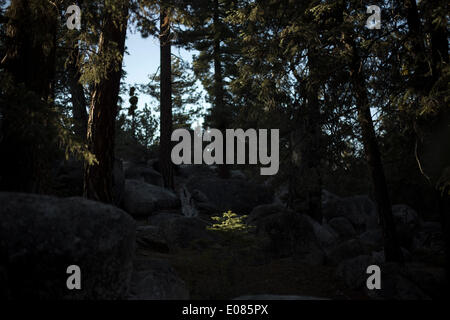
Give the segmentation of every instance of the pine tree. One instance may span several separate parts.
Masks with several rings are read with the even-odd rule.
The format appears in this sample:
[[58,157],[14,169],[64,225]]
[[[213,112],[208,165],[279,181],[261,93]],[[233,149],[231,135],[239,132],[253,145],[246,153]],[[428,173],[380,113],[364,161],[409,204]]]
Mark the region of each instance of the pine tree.
[[[188,63],[177,57],[172,60],[172,100],[173,122],[173,129],[178,129],[182,128],[186,129],[190,129],[201,112],[200,102],[202,95],[196,84],[197,81]],[[157,101],[159,106],[160,94],[160,86],[161,82],[159,72],[156,73],[149,76],[150,83],[140,86],[142,92],[149,95]],[[160,112],[159,107],[155,110]]]
[[[197,76],[201,81],[208,94],[208,101],[213,105],[205,119],[205,126],[224,131],[233,125],[233,107],[231,100],[228,79],[236,74],[235,58],[239,51],[239,47],[236,41],[237,35],[233,25],[225,21],[228,15],[228,11],[235,5],[231,2],[220,0],[203,0],[199,1],[187,1],[179,3],[181,21],[183,28],[177,32],[177,44],[199,52],[198,56],[194,56],[194,69]],[[219,173],[222,178],[229,178],[229,165],[219,165]],[[226,151],[224,147],[224,155],[226,158]]]
[[[247,99],[240,103],[244,113],[250,104],[255,106],[258,125],[270,125],[275,127],[273,123],[282,128],[282,141],[279,145],[288,147],[281,153],[286,154],[285,170],[284,174],[289,185],[289,206],[308,214],[318,221],[322,221],[321,206],[322,181],[321,176],[321,158],[322,116],[323,104],[319,98],[320,89],[323,85],[326,77],[321,70],[326,68],[319,64],[325,59],[321,59],[323,49],[314,38],[321,36],[316,21],[310,14],[312,2],[294,3],[281,3],[242,1],[230,19],[239,25],[246,26],[240,32],[243,58],[239,61],[240,76],[233,83],[234,90],[240,94],[246,91],[252,94]],[[305,35],[300,31],[305,29],[309,31]],[[264,114],[268,117],[264,119],[260,114]]]
[[128,0],[116,0],[105,4],[102,30],[98,47],[98,54],[100,58],[107,62],[101,79],[94,84],[90,109],[87,135],[88,147],[96,159],[96,163],[86,164],[85,175],[85,184],[84,188],[85,196],[91,199],[108,203],[114,203],[112,188],[113,178],[114,154],[115,124],[118,109],[117,104],[119,99],[120,83],[122,72],[122,62],[125,49],[125,43],[128,15]]
[[171,70],[172,66],[171,53],[172,40],[171,29],[171,13],[170,8],[165,7],[163,4],[160,4],[160,41],[161,61],[160,70],[161,68],[160,103],[160,109],[161,113],[160,120],[160,166],[163,179],[164,187],[170,189],[174,189],[173,165],[171,159],[171,154],[172,146],[171,137],[173,128],[172,111],[172,75]]
[[1,157],[0,189],[12,191],[31,192],[41,192],[45,189],[44,182],[44,177],[48,172],[49,160],[44,158],[51,156],[52,137],[47,136],[54,131],[54,114],[52,108],[54,99],[56,39],[58,10],[51,3],[35,0],[12,0],[3,19],[7,19],[5,46],[6,44],[5,56],[1,58],[2,78],[1,106],[0,113],[2,117],[2,137],[0,148],[7,157]]
[[73,119],[74,125],[74,131],[76,135],[81,141],[85,141],[87,133],[88,114],[86,110],[87,104],[85,93],[85,89],[80,81],[81,77],[81,69],[80,71],[81,57],[80,50],[76,44],[73,44],[68,60],[67,64],[68,82],[71,98]]

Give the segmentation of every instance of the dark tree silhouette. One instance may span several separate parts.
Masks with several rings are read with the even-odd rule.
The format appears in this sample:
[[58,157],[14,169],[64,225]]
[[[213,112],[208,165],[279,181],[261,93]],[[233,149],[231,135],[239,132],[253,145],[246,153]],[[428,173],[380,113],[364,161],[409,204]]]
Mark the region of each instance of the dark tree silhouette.
[[171,58],[171,38],[170,13],[169,9],[161,5],[160,20],[160,36],[161,66],[160,105],[161,116],[160,123],[160,164],[161,172],[163,177],[164,187],[170,189],[174,189],[173,167],[171,159],[171,137],[173,124],[172,113],[172,87]]

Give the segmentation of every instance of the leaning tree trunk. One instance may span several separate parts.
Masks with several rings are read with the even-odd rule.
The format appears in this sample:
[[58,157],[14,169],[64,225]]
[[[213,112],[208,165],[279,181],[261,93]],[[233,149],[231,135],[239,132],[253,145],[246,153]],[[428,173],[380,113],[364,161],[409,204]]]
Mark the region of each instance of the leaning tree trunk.
[[379,217],[383,233],[385,256],[386,261],[391,262],[403,262],[403,255],[398,240],[392,212],[392,208],[380,152],[377,140],[369,103],[366,82],[363,72],[362,60],[358,54],[355,44],[353,44],[353,60],[351,74],[351,81],[355,94],[358,113],[358,118],[361,128],[363,143],[369,171],[372,180],[375,197],[377,204]]
[[[109,64],[104,78],[95,84],[93,91],[88,124],[87,139],[89,151],[96,157],[96,163],[87,163],[85,173],[84,193],[87,198],[107,203],[113,203],[113,178],[114,156],[115,122],[118,110],[117,104],[119,96],[121,75],[122,75],[122,64],[125,46],[128,14],[128,1],[122,0],[116,0],[114,8],[109,7],[105,19],[104,28],[100,37],[99,48],[99,54],[102,59],[109,55],[113,55],[118,58],[112,60]],[[114,51],[110,51],[112,47],[116,47]]]
[[171,153],[172,145],[171,138],[173,127],[172,102],[172,89],[171,54],[171,39],[170,16],[169,10],[166,8],[161,8],[160,17],[160,40],[161,62],[160,107],[161,112],[160,127],[160,166],[163,179],[164,187],[170,189],[174,189],[174,185],[173,166],[171,158]]

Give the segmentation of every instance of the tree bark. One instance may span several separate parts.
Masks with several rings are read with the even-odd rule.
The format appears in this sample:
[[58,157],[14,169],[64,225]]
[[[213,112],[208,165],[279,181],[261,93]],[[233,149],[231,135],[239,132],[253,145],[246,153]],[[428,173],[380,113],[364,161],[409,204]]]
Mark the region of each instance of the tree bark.
[[[449,64],[448,43],[448,35],[447,24],[439,25],[432,14],[427,23],[429,26],[431,34],[431,58],[432,80],[430,84],[430,90],[433,89],[439,92],[443,92],[448,89],[448,82],[443,81],[442,85],[436,85],[443,74],[444,67]],[[436,188],[439,195],[441,221],[443,225],[446,256],[445,262],[446,272],[446,287],[450,288],[450,187],[437,184]],[[440,138],[439,135],[436,135],[433,142],[439,145],[439,152],[433,156],[444,159],[440,168],[442,176],[444,176],[444,171],[450,169],[443,166],[450,165],[448,153],[445,149],[447,138]],[[447,128],[445,137],[448,137],[450,122],[450,116],[448,104],[445,100],[439,102],[443,107],[438,116],[442,120],[438,126],[433,127],[434,132],[439,132],[443,128]],[[447,2],[440,1],[443,10],[435,10],[442,15],[442,20],[447,21],[448,10],[444,11],[448,6]],[[450,294],[446,292],[448,298]]]
[[[407,20],[409,31],[409,38],[412,39],[413,49],[410,53],[414,58],[417,68],[413,77],[413,87],[417,93],[424,97],[432,95],[436,95],[442,107],[439,113],[424,123],[416,120],[415,124],[417,139],[421,144],[425,158],[430,160],[424,164],[427,168],[426,172],[434,185],[448,164],[448,139],[449,115],[446,102],[439,98],[439,93],[448,90],[445,81],[439,87],[435,87],[441,77],[445,66],[449,63],[448,44],[448,32],[446,24],[440,24],[435,15],[441,14],[442,21],[447,21],[447,1],[436,1],[425,5],[423,9],[425,18],[425,29],[422,24],[415,0],[408,0],[404,2],[407,9]],[[450,220],[449,216],[450,200],[449,190],[442,191],[437,186],[433,186],[436,190],[436,198],[439,199],[441,219],[445,236],[446,254],[447,288],[450,284]],[[426,50],[424,41],[426,37],[425,32],[429,35],[430,50]],[[433,126],[427,125],[433,121]]]
[[113,18],[113,12],[107,12],[105,17],[104,28],[99,40],[99,55],[104,56],[112,46],[116,46],[119,57],[107,66],[107,72],[104,79],[94,85],[88,124],[87,139],[89,151],[96,157],[97,163],[86,165],[85,174],[84,192],[86,197],[90,199],[107,203],[113,203],[113,178],[114,156],[115,122],[118,110],[117,104],[119,96],[121,75],[122,75],[122,64],[125,46],[128,14],[128,1],[118,0],[114,9],[118,11],[119,20]]
[[[309,75],[306,96],[307,102],[299,112],[297,121],[299,124],[299,129],[293,138],[293,148],[294,152],[292,161],[294,168],[292,175],[293,179],[290,179],[290,188],[291,192],[289,206],[299,211],[304,212],[320,223],[322,223],[322,181],[320,165],[321,161],[320,139],[321,137],[321,119],[320,106],[318,97],[319,87],[319,82],[317,64],[317,53],[315,49],[310,49],[308,60]],[[296,81],[302,81],[299,77]]]
[[12,0],[5,16],[8,20],[6,31],[6,53],[1,62],[1,66],[11,78],[13,88],[4,93],[1,109],[2,117],[2,137],[0,145],[2,154],[9,155],[1,157],[0,170],[0,189],[19,192],[31,192],[40,193],[43,189],[42,180],[48,168],[48,162],[42,155],[45,141],[35,134],[31,135],[21,130],[24,119],[28,120],[27,126],[34,129],[39,129],[37,134],[44,136],[48,125],[46,113],[48,112],[48,103],[52,103],[54,92],[55,58],[55,48],[57,17],[57,12],[54,7],[49,4],[34,0]]
[[160,14],[160,39],[161,63],[160,106],[161,113],[160,126],[160,166],[163,179],[164,187],[170,189],[174,189],[173,164],[171,158],[171,154],[172,146],[171,137],[173,129],[172,98],[171,45],[171,37],[170,14],[169,9],[162,7]]
[[87,131],[88,115],[86,109],[87,104],[84,90],[83,86],[80,82],[81,74],[79,67],[80,57],[80,53],[78,48],[74,46],[70,53],[69,62],[67,67],[68,75],[68,81],[71,97],[73,118],[74,122],[74,129],[76,136],[80,138],[81,142],[86,140]]
[[321,119],[320,106],[318,96],[320,87],[318,77],[319,71],[317,65],[317,53],[313,52],[309,57],[309,68],[311,72],[312,83],[309,87],[307,94],[307,115],[305,121],[305,125],[304,129],[306,133],[307,141],[303,146],[302,154],[304,157],[303,169],[311,184],[308,186],[307,195],[308,214],[314,219],[320,223],[322,222],[322,194],[321,159],[321,149],[320,145],[321,133]]
[[355,94],[358,113],[358,118],[361,128],[362,136],[366,158],[369,171],[372,180],[375,197],[377,203],[380,222],[383,231],[385,258],[387,262],[396,262],[403,263],[403,255],[398,241],[395,224],[393,218],[391,202],[388,190],[380,151],[377,140],[369,103],[366,85],[366,80],[363,73],[363,68],[362,61],[357,51],[356,45],[353,42],[353,60],[351,74],[351,81]]
[[[214,74],[214,107],[211,115],[215,128],[221,131],[224,137],[228,124],[225,106],[225,98],[223,78],[223,72],[221,54],[221,47],[220,43],[221,39],[220,29],[219,0],[214,0],[213,27],[213,52]],[[230,177],[230,168],[224,160],[224,164],[218,165],[218,173],[220,177],[226,179]],[[226,144],[223,145],[223,159],[226,159]]]
[[[430,21],[428,21],[431,31],[431,43],[432,81],[433,86],[437,82],[442,75],[443,68],[449,63],[448,44],[448,33],[447,24],[438,24],[440,23],[433,18],[436,18],[432,15]],[[441,15],[441,21],[447,21],[448,11],[444,11],[448,6],[448,4],[441,1],[443,7],[438,11]],[[445,86],[444,90],[448,88]]]

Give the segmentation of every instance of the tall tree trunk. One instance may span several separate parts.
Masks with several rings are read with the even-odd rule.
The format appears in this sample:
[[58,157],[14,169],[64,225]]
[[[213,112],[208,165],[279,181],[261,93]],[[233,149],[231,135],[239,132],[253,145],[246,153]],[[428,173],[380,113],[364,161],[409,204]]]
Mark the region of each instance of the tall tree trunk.
[[86,110],[87,104],[83,86],[80,82],[81,75],[80,68],[80,52],[79,48],[74,45],[74,48],[71,50],[67,67],[70,96],[71,96],[73,118],[75,135],[82,141],[86,140],[88,117]]
[[[294,135],[292,143],[294,152],[292,161],[294,168],[290,182],[290,195],[289,206],[299,211],[304,212],[320,223],[322,222],[322,181],[320,165],[321,161],[320,139],[321,137],[321,119],[320,106],[318,96],[320,79],[318,78],[317,59],[318,54],[314,49],[310,49],[308,60],[309,75],[306,95],[307,101],[303,108],[299,110],[298,118],[299,128]],[[297,81],[303,81],[300,77]]]
[[[88,124],[87,139],[89,151],[96,157],[97,163],[86,165],[85,174],[84,193],[87,198],[107,203],[113,203],[113,178],[114,156],[115,122],[118,110],[117,106],[119,95],[126,35],[128,14],[128,1],[124,0],[116,0],[113,6],[108,8],[108,12],[105,15],[105,20],[102,35],[101,33],[99,44],[99,54],[102,58],[107,54],[111,55],[110,47],[115,47],[120,58],[114,59],[109,63],[105,77],[99,82],[94,85]],[[113,14],[112,10],[117,10]]]
[[[221,47],[220,43],[221,41],[219,7],[219,0],[214,0],[213,27],[213,52],[214,74],[214,106],[211,114],[212,122],[217,130],[218,129],[224,134],[228,127],[227,114],[226,115],[225,98],[223,76],[223,72],[221,54]],[[221,178],[230,178],[230,169],[224,160],[224,163],[218,166],[218,173]],[[223,146],[223,159],[226,159],[226,143]]]
[[160,38],[161,64],[160,105],[161,114],[160,125],[160,166],[163,179],[164,187],[170,189],[174,189],[174,185],[173,166],[171,158],[171,152],[172,146],[171,137],[173,129],[172,99],[171,45],[171,37],[170,14],[169,9],[162,7],[160,14]]
[[322,222],[322,194],[321,159],[320,141],[321,137],[321,119],[320,106],[318,96],[320,88],[319,79],[319,71],[317,63],[317,52],[313,52],[309,57],[309,65],[311,82],[307,94],[307,113],[304,124],[304,130],[307,143],[302,145],[302,156],[304,159],[302,166],[302,170],[305,174],[309,183],[307,191],[307,211],[310,216],[320,223]]
[[[12,191],[41,193],[42,189],[42,181],[48,169],[48,162],[45,158],[45,137],[48,125],[48,103],[52,103],[54,92],[55,58],[55,48],[57,17],[58,13],[50,3],[33,0],[12,0],[6,15],[8,22],[6,29],[7,43],[6,55],[1,61],[1,66],[11,78],[11,88],[4,92],[1,109],[2,117],[2,139],[0,145],[1,153],[9,155],[0,157],[0,189]],[[29,134],[26,130],[22,130],[24,120],[29,128],[33,128],[38,134]]]
[[420,20],[419,12],[417,7],[416,0],[405,0],[403,4],[405,8],[406,14],[406,18],[408,26],[409,31],[408,35],[411,42],[411,54],[414,58],[415,72],[415,76],[411,84],[415,89],[419,90],[423,90],[428,85],[425,81],[425,76],[428,72],[429,67],[426,62],[425,45],[424,41],[425,41],[422,24]]
[[[447,18],[448,10],[444,10],[448,7],[447,1],[436,1],[424,5],[423,12],[425,19],[425,27],[423,27],[415,0],[406,0],[405,5],[407,9],[407,20],[409,31],[409,38],[412,39],[413,47],[410,53],[415,59],[416,68],[413,78],[414,90],[423,97],[436,95],[442,107],[440,111],[432,120],[428,117],[424,127],[420,120],[415,123],[417,141],[421,143],[421,147],[424,151],[422,157],[426,159],[423,164],[428,178],[436,189],[435,191],[440,204],[441,221],[443,225],[445,237],[446,253],[447,287],[450,285],[450,219],[449,215],[450,197],[448,190],[442,191],[436,184],[440,177],[444,172],[449,164],[448,147],[448,132],[450,115],[446,106],[447,102],[438,96],[447,89],[448,84],[444,81],[439,87],[435,87],[442,75],[443,69],[449,63],[448,42]],[[425,31],[429,34],[430,51],[426,50],[424,42],[426,38]],[[437,19],[436,15],[441,15],[441,19]],[[430,121],[433,125],[429,126]]]
[[[441,188],[443,189],[438,191],[440,192],[439,196],[441,219],[443,227],[444,238],[445,246],[445,259],[446,281],[445,285],[448,289],[450,285],[450,187],[449,186]],[[450,292],[446,291],[446,297],[450,297]]]
[[80,55],[79,48],[74,45],[74,48],[71,50],[68,65],[67,64],[69,90],[71,95],[72,109],[74,124],[74,130],[77,137],[82,141],[86,140],[87,131],[88,115],[86,110],[87,104],[84,90],[83,86],[80,82],[81,74],[79,67],[80,59]]
[[[448,44],[448,31],[447,27],[448,15],[448,1],[440,1],[440,10],[435,10],[436,14],[442,15],[437,20],[435,15],[431,15],[431,17],[428,17],[429,21],[427,21],[431,34],[431,42],[432,82],[433,86],[437,82],[442,75],[442,72],[446,64],[448,65],[449,61]],[[445,90],[449,87],[447,82],[442,89]]]
[[[438,83],[443,74],[443,69],[449,64],[448,43],[448,31],[447,27],[448,5],[447,1],[439,1],[435,5],[440,5],[440,10],[433,11],[442,16],[440,21],[433,15],[429,15],[427,23],[431,33],[431,66],[432,74],[430,84],[430,89],[440,93],[445,92],[448,88],[448,81],[441,81],[441,84]],[[443,160],[440,169],[440,173],[439,182],[444,183],[446,181],[440,181],[450,170],[450,160],[447,146],[449,141],[450,125],[450,112],[448,106],[448,102],[441,98],[442,109],[437,117],[441,119],[440,124],[433,127],[434,133],[445,130],[445,137],[439,137],[439,134],[434,135],[434,140],[430,144],[437,144],[437,148],[438,152],[434,153],[434,157],[438,157]],[[440,205],[440,213],[444,231],[444,236],[446,255],[446,288],[450,288],[450,187],[438,184],[437,182],[435,191],[439,193]],[[447,291],[447,297],[450,295]]]
[[398,241],[395,224],[393,218],[391,202],[388,190],[380,151],[377,140],[369,103],[366,85],[366,80],[363,73],[363,63],[357,51],[356,45],[353,42],[353,60],[351,72],[351,80],[355,95],[358,113],[358,118],[361,128],[364,147],[369,172],[372,179],[375,197],[377,204],[379,217],[383,232],[385,257],[386,261],[391,262],[403,262],[403,255]]

